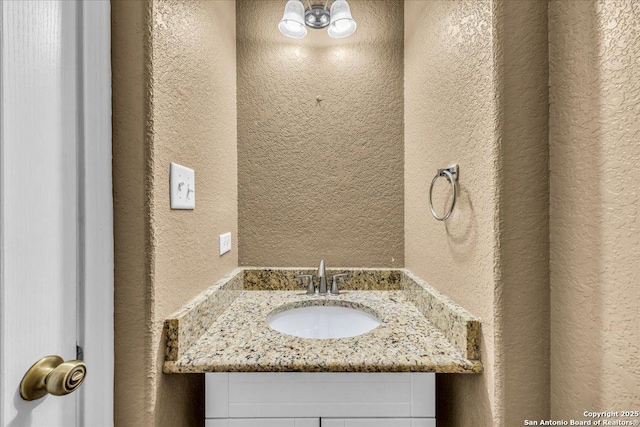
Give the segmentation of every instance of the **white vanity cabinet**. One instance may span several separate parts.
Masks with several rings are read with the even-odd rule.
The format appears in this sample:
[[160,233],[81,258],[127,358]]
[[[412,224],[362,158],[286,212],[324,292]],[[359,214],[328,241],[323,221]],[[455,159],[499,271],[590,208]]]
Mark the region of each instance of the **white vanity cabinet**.
[[320,418],[227,418],[225,419],[205,419],[205,427],[320,427]]
[[435,418],[353,418],[344,418],[340,419],[326,418],[322,418],[321,423],[321,427],[436,427]]
[[435,373],[292,373],[205,373],[205,427],[435,427]]

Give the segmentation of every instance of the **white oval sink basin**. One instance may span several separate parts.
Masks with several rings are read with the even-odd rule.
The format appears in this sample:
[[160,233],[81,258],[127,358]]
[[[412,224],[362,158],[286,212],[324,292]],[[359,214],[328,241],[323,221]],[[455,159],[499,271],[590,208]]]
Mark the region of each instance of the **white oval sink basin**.
[[269,316],[266,321],[270,327],[278,332],[303,338],[318,339],[344,338],[358,336],[374,329],[382,323],[374,316],[366,312],[357,309],[340,306],[328,305],[314,305],[294,308]]

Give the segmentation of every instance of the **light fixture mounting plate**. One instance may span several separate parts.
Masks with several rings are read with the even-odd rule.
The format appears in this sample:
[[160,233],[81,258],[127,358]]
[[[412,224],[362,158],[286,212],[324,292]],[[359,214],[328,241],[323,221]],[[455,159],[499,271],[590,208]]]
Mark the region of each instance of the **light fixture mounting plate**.
[[305,11],[305,23],[309,28],[318,29],[322,29],[327,27],[330,23],[330,11],[323,6],[318,5],[314,5],[309,7]]

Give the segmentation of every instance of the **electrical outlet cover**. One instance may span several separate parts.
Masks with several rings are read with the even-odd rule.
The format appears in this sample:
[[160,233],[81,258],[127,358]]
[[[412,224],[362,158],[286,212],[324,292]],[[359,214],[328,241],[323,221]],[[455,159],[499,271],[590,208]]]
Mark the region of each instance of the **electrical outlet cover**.
[[175,163],[170,163],[170,199],[171,209],[195,209],[195,175],[194,170]]
[[230,251],[231,249],[231,233],[229,232],[219,236],[219,251],[220,255],[222,255]]

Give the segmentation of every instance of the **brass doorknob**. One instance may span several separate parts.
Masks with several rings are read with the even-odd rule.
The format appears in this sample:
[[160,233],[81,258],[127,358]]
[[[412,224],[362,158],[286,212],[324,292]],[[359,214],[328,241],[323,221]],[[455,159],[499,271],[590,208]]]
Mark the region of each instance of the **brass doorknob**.
[[41,398],[48,394],[60,396],[68,394],[74,391],[82,384],[86,376],[87,369],[85,364],[80,360],[73,360],[65,362],[61,357],[55,355],[45,357],[37,362],[27,371],[22,380],[20,386],[20,393],[22,398],[29,401],[36,400]]

